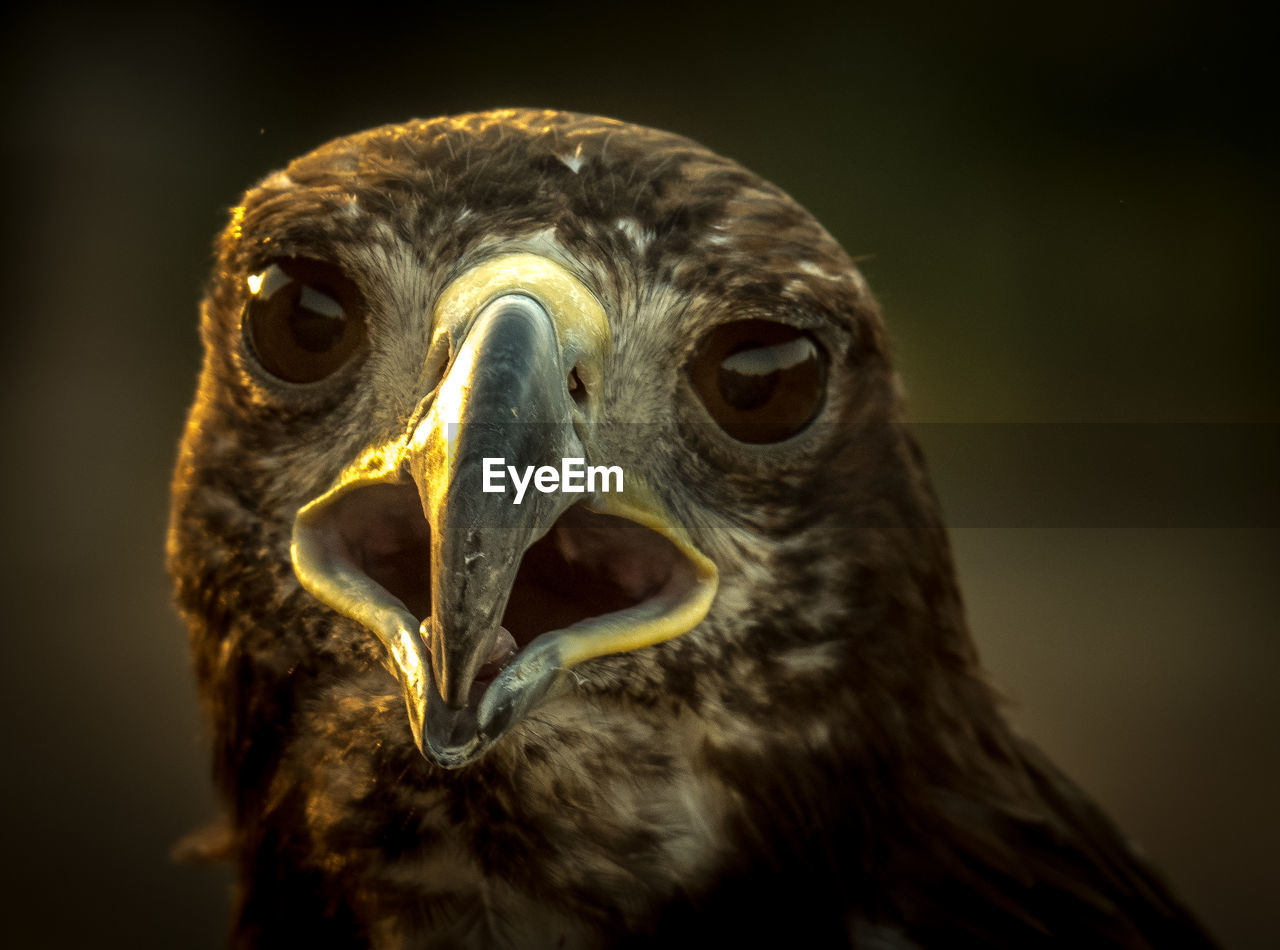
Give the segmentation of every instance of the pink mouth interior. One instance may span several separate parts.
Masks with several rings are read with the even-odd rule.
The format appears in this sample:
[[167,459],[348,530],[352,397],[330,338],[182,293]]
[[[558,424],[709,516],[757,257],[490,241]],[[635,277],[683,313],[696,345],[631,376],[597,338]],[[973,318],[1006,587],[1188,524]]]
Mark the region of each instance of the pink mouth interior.
[[[520,651],[542,633],[569,627],[643,603],[660,595],[681,597],[696,583],[692,565],[671,541],[655,531],[623,518],[593,512],[579,504],[566,509],[547,534],[527,548],[516,575],[499,629],[495,631],[485,663],[478,672],[472,694],[475,699]],[[420,621],[431,613],[430,527],[424,517],[415,485],[402,483],[371,485],[350,491],[335,501],[330,517],[335,518],[344,558],[398,600]]]

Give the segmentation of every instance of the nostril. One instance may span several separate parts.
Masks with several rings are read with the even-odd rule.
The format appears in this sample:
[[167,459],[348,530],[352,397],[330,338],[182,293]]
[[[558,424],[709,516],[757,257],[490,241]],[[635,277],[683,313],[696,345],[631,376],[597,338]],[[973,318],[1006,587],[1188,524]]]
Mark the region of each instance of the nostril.
[[579,375],[576,364],[571,370],[567,382],[567,387],[571,396],[577,404],[581,405],[587,400],[587,391]]

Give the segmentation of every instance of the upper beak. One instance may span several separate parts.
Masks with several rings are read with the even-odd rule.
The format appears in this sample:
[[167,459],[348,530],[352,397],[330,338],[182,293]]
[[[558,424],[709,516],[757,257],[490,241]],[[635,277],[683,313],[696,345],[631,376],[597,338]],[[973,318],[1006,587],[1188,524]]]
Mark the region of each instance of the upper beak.
[[562,684],[566,670],[588,658],[642,647],[685,633],[704,617],[716,592],[716,568],[693,544],[636,472],[623,473],[623,493],[589,492],[570,483],[542,492],[531,480],[519,505],[508,476],[505,492],[486,491],[486,469],[522,473],[547,467],[561,473],[564,458],[600,465],[594,442],[595,404],[610,345],[607,318],[596,299],[560,265],[534,255],[507,255],[465,274],[446,290],[435,312],[436,337],[446,336],[453,359],[405,438],[369,448],[323,495],[301,508],[295,521],[292,558],[301,583],[321,601],[372,630],[387,648],[388,665],[401,681],[415,740],[424,753],[443,766],[456,767],[471,761]]

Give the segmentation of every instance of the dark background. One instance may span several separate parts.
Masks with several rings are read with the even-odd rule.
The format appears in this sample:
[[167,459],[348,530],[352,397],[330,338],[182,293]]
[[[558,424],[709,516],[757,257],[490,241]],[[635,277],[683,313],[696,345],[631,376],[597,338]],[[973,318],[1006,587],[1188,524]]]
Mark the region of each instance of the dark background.
[[774,180],[811,208],[857,258],[880,296],[952,531],[975,634],[1017,722],[1111,811],[1229,947],[1268,947],[1279,927],[1280,714],[1274,425],[1280,418],[1275,260],[1277,126],[1272,34],[1221,5],[1111,2],[1028,13],[1015,6],[749,6],[496,4],[398,12],[377,4],[254,11],[232,7],[14,8],[3,21],[4,340],[0,352],[3,559],[4,915],[12,946],[218,947],[224,939],[229,875],[169,863],[170,844],[214,811],[183,631],[172,612],[162,562],[168,472],[197,369],[196,306],[215,234],[243,188],[297,154],[334,136],[384,122],[505,105],[550,106],[605,114],[686,133]]

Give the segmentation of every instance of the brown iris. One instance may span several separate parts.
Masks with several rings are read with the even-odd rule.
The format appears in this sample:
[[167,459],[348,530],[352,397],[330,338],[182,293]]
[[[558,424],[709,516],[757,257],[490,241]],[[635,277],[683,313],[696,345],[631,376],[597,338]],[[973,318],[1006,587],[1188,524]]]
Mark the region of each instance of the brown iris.
[[720,325],[711,331],[688,367],[693,388],[713,418],[726,433],[739,441],[759,444],[779,442],[800,433],[813,419],[821,407],[825,391],[826,371],[825,354],[806,332],[786,324],[760,320],[745,320]]
[[340,269],[326,262],[297,258],[276,261],[248,281],[251,294],[244,313],[244,326],[255,355],[269,373],[288,382],[301,384],[322,381],[342,367],[360,346],[365,336],[364,305],[359,291]]

